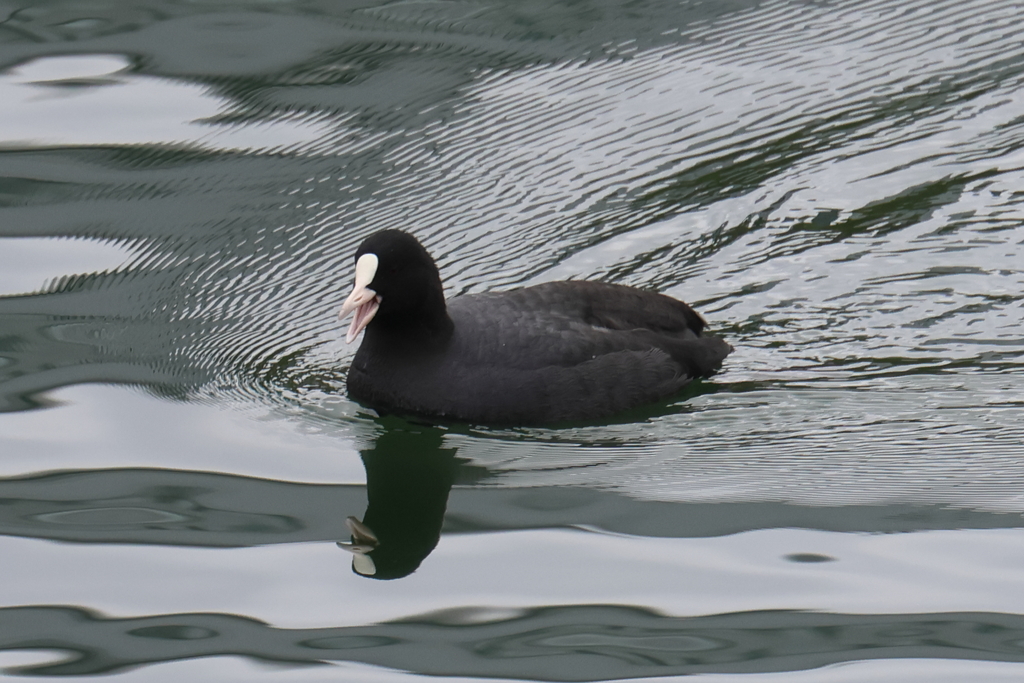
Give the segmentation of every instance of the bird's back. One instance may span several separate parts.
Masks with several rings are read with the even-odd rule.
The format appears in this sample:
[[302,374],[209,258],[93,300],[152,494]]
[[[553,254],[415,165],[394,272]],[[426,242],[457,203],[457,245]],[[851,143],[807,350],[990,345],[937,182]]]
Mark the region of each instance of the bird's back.
[[511,291],[461,296],[448,300],[448,312],[454,324],[454,335],[444,351],[427,361],[422,358],[411,364],[400,359],[373,358],[374,349],[362,345],[348,377],[352,395],[380,408],[487,424],[545,424],[601,418],[675,394],[693,378],[713,375],[732,348],[721,339],[701,334],[705,323],[687,304],[660,294],[621,286],[590,282],[555,282]]

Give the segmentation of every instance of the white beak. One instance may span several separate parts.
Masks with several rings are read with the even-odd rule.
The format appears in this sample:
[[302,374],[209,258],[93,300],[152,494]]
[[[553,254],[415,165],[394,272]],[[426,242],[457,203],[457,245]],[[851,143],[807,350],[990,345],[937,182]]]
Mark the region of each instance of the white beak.
[[370,552],[378,546],[379,542],[373,531],[359,520],[353,516],[348,516],[345,521],[346,526],[355,540],[351,543],[338,541],[337,545],[351,552],[359,554],[364,554]]
[[373,281],[378,265],[378,257],[371,253],[362,255],[357,261],[355,272],[355,284],[352,292],[343,304],[339,314],[339,319],[344,319],[354,311],[355,315],[346,335],[346,343],[352,343],[356,338],[371,321],[379,308],[381,297],[367,286]]
[[354,539],[353,543],[338,541],[337,546],[353,553],[353,566],[357,573],[366,576],[371,576],[375,574],[376,570],[374,562],[367,554],[376,548],[379,542],[372,530],[354,517],[350,516],[344,521]]

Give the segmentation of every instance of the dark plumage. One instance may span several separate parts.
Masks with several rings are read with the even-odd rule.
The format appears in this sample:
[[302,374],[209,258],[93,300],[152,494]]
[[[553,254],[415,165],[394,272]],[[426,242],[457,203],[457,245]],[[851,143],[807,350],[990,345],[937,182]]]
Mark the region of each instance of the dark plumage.
[[365,326],[365,335],[349,370],[347,382],[350,396],[380,411],[495,425],[537,425],[602,418],[673,395],[695,377],[706,377],[716,372],[733,348],[722,339],[702,334],[704,319],[685,303],[664,295],[623,286],[583,281],[556,282],[503,292],[458,296],[445,303],[438,269],[425,249],[409,234],[393,229],[372,234],[358,249],[356,287],[342,309],[342,317],[355,310],[349,341]]

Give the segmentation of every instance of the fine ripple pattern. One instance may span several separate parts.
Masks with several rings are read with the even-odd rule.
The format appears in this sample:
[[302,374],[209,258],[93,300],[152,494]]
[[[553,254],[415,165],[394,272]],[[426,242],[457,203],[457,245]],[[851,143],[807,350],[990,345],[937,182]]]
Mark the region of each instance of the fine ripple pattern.
[[[366,420],[365,411],[342,397],[352,349],[341,343],[336,311],[351,281],[351,255],[363,236],[382,228],[412,229],[438,259],[450,296],[558,279],[596,279],[656,289],[692,302],[737,349],[722,374],[683,397],[619,423],[560,431],[453,429],[448,440],[493,471],[493,485],[579,484],[613,488],[640,498],[675,500],[772,500],[821,505],[906,500],[998,509],[1024,509],[1020,495],[1022,328],[1024,49],[1016,37],[1020,9],[1013,3],[878,2],[811,5],[776,2],[676,15],[667,12],[663,29],[636,40],[607,35],[610,24],[566,14],[547,28],[508,21],[512,9],[451,2],[438,11],[408,2],[369,8],[333,18],[341,43],[308,19],[282,18],[280,26],[301,27],[318,47],[302,54],[263,54],[259,79],[227,57],[197,82],[187,60],[158,55],[142,77],[117,60],[108,82],[73,81],[80,88],[176,87],[217,111],[199,135],[190,124],[164,143],[82,140],[36,150],[5,142],[1,237],[88,237],[131,254],[121,266],[102,272],[73,273],[0,300],[0,408],[21,411],[43,404],[48,390],[76,382],[138,383],[173,399],[270,408],[300,419],[345,425]],[[21,82],[19,74],[71,67],[24,46],[22,65],[7,72],[10,87],[58,87]],[[187,25],[206,31],[219,19],[182,15],[148,25],[151,32]],[[249,19],[238,24],[239,36],[271,36],[277,24]],[[25,31],[45,35],[45,14],[14,20]],[[565,43],[556,28],[579,27]]]

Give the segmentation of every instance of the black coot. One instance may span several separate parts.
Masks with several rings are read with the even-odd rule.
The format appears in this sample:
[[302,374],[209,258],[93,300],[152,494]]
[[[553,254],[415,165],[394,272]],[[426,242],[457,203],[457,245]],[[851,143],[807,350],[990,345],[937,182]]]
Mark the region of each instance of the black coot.
[[350,344],[364,328],[366,332],[347,376],[349,396],[379,411],[492,425],[537,425],[599,419],[673,395],[695,377],[706,377],[716,372],[733,347],[718,337],[702,335],[705,322],[689,305],[664,295],[623,286],[583,281],[556,282],[503,292],[457,296],[446,303],[438,269],[429,254],[413,236],[399,230],[385,230],[368,237],[356,251],[355,288],[341,309],[341,318],[355,314],[346,339]]

